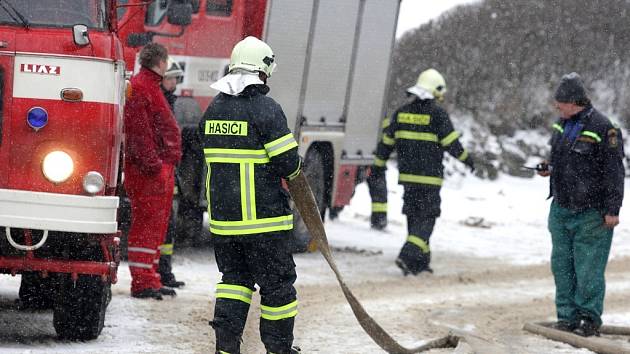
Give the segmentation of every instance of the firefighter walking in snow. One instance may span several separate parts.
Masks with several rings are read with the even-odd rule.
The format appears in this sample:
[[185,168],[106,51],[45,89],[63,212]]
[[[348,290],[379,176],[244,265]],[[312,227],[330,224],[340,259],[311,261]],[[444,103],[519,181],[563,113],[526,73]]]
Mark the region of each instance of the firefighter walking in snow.
[[[176,217],[174,208],[171,207],[171,213],[164,243],[159,247],[160,255],[158,270],[162,284],[167,287],[176,288],[184,287],[185,283],[177,280],[175,276],[172,272],[172,257],[174,249],[174,244],[176,236]],[[169,57],[167,64],[167,68],[162,79],[161,88],[172,112],[174,112],[175,103],[178,97],[174,93],[177,85],[181,80],[183,76],[183,71],[178,63]],[[177,172],[175,176],[177,179]]]
[[445,151],[461,161],[474,171],[473,161],[459,141],[460,134],[455,131],[446,111],[437,104],[436,100],[441,101],[446,90],[446,84],[441,74],[432,68],[420,73],[416,85],[407,90],[414,100],[400,108],[391,116],[389,125],[384,131],[382,139],[377,148],[373,169],[384,169],[386,161],[392,152],[396,151],[398,157],[399,183],[404,186],[403,213],[407,216],[408,236],[396,261],[396,265],[401,268],[405,275],[410,273],[414,275],[424,271],[432,272],[429,265],[431,255],[429,241],[437,218],[440,214],[440,191],[443,180],[443,155]]
[[613,229],[619,222],[619,213],[622,202],[624,189],[623,144],[620,130],[613,125],[610,120],[592,106],[580,77],[574,72],[563,77],[555,95],[555,105],[561,117],[553,126],[550,160],[542,164],[549,167],[538,173],[543,176],[551,176],[550,189],[553,199],[549,215],[548,226],[552,239],[551,267],[556,286],[555,300],[558,320],[554,327],[561,330],[574,332],[583,336],[599,335],[605,291],[605,270],[612,241]]
[[266,95],[270,88],[265,84],[275,68],[273,52],[267,44],[253,37],[247,37],[236,45],[232,52],[228,75],[212,85],[219,93],[208,108],[200,124],[200,132],[208,171],[206,184],[210,230],[214,239],[216,261],[222,276],[221,282],[217,284],[214,317],[211,324],[215,331],[217,353],[240,353],[240,343],[256,284],[260,287],[261,305],[260,336],[268,352],[281,354],[298,352],[292,348],[294,320],[297,313],[297,296],[293,284],[296,279],[295,265],[287,246],[287,240],[293,227],[293,220],[288,194],[283,188],[281,180],[294,178],[300,174],[300,159],[297,153],[297,146],[281,107]]
[[130,271],[132,278],[131,291],[132,297],[162,299],[162,295],[175,295],[175,291],[169,288],[163,287],[157,269],[160,255],[158,248],[163,242],[167,228],[171,208],[174,183],[174,167],[181,158],[181,144],[179,128],[165,98],[160,89],[161,78],[167,68],[168,53],[166,49],[158,44],[152,43],[145,46],[139,54],[141,69],[131,80],[132,94],[126,104],[124,117],[125,141],[125,189],[130,197],[132,212],[131,226],[128,237],[128,256]]

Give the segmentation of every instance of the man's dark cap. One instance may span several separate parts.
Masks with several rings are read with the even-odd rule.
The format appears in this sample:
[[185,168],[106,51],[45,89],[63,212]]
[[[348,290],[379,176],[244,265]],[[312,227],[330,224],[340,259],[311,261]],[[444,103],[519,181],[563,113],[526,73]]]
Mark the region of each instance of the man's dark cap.
[[572,73],[564,75],[561,80],[559,87],[557,89],[554,97],[557,102],[566,103],[572,103],[576,104],[581,105],[586,102],[590,102],[585,88],[581,78],[578,73],[572,72]]

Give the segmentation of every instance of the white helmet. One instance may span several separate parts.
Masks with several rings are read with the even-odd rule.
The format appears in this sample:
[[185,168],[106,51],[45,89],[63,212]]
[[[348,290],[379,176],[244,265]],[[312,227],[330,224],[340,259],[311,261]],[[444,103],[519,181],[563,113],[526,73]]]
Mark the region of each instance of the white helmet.
[[417,82],[415,86],[409,89],[410,93],[414,88],[419,88],[425,91],[431,95],[438,100],[442,100],[444,95],[447,91],[446,84],[444,79],[442,75],[436,70],[431,68],[422,72],[418,77]]
[[276,66],[274,59],[274,55],[271,47],[264,42],[253,36],[249,36],[236,44],[232,51],[229,67],[229,71],[231,72],[236,69],[242,69],[257,72],[263,72],[270,78]]
[[164,78],[170,77],[174,77],[179,78],[183,77],[184,72],[183,71],[179,63],[177,63],[170,55],[168,58],[167,65],[167,69],[164,74]]

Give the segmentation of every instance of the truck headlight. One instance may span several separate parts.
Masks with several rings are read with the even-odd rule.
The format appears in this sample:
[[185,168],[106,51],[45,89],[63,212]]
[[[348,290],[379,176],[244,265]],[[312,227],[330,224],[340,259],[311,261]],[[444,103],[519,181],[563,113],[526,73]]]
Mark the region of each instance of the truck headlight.
[[89,194],[94,194],[98,193],[103,190],[105,184],[103,176],[99,173],[95,171],[89,171],[83,179],[83,187],[85,191]]
[[53,183],[60,183],[65,181],[72,175],[74,168],[74,163],[70,155],[62,151],[54,151],[47,154],[43,159],[42,170],[45,177]]

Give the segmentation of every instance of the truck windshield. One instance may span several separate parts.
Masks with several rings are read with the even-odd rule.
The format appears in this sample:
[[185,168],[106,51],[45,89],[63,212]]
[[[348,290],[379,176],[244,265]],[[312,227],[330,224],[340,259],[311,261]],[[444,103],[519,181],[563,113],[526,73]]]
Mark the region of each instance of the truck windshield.
[[70,27],[76,24],[84,24],[91,28],[100,29],[105,29],[108,23],[106,2],[109,0],[0,0],[0,4],[8,6],[0,6],[0,24],[19,25],[24,25],[20,21],[16,21],[19,17],[15,13],[21,14],[27,21],[29,25],[34,26]]

